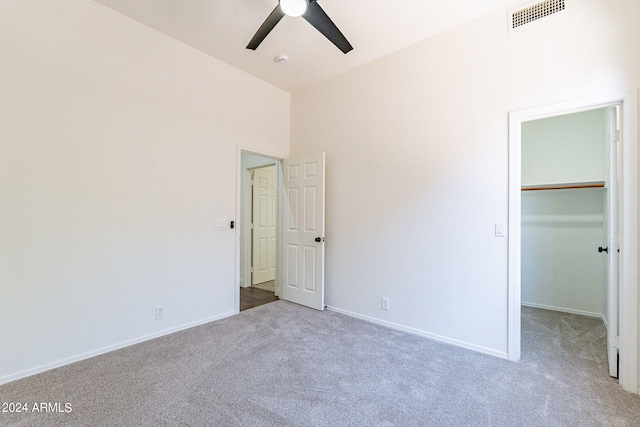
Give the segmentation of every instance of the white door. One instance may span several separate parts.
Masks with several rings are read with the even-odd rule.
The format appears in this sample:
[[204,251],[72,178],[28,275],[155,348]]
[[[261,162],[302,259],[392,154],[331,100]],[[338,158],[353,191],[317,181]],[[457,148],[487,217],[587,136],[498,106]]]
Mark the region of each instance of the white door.
[[275,166],[253,170],[252,221],[252,285],[267,282],[275,279],[275,270],[276,212],[275,208],[276,192],[276,173]]
[[325,166],[325,153],[317,154],[288,159],[283,162],[284,188],[283,237],[283,299],[319,310],[324,310],[324,242],[325,210],[324,206]]
[[618,164],[619,154],[619,138],[620,132],[618,115],[619,107],[610,107],[609,122],[609,169],[608,173],[605,211],[606,215],[607,255],[607,308],[608,330],[607,344],[609,371],[612,377],[618,377],[618,340],[619,335],[618,326],[619,294],[619,206],[620,202]]

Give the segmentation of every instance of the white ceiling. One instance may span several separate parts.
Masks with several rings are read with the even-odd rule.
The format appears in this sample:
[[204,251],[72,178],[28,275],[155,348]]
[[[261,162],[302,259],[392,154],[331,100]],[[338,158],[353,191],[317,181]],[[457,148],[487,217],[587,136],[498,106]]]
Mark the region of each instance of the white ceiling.
[[[344,54],[304,19],[285,16],[255,51],[244,48],[266,18],[278,4],[278,0],[94,0],[108,7],[282,89],[292,92],[332,77],[485,14],[513,4],[514,0],[318,0],[320,5],[354,47],[354,51]],[[281,54],[287,55],[290,61],[285,65],[278,65],[273,58]]]

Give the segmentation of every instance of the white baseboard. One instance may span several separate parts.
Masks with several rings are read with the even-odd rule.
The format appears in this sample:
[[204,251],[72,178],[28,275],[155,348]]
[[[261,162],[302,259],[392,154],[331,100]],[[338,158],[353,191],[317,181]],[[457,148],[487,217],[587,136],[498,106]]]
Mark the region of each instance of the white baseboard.
[[191,323],[171,328],[151,334],[122,342],[94,350],[42,365],[5,376],[0,378],[0,385],[4,384],[60,367],[123,348],[163,336],[228,317],[237,313],[235,311],[204,319]]
[[581,315],[591,317],[603,318],[603,313],[597,313],[580,310],[573,309],[561,307],[557,307],[548,305],[533,303],[526,302],[522,301],[520,305],[536,308],[544,309],[548,310],[568,313]]
[[325,306],[328,310],[363,320],[396,330],[428,338],[437,341],[453,345],[504,359],[508,359],[508,353],[504,352],[454,339],[431,333],[417,329],[394,323],[367,316],[330,306]]

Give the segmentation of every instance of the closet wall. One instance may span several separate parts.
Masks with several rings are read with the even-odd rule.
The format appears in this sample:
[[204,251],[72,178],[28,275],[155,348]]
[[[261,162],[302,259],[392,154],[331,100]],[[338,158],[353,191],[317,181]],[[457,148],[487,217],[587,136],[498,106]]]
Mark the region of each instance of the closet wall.
[[[606,246],[604,219],[606,187],[589,188],[522,191],[522,304],[601,317],[605,311],[606,303],[606,255],[597,251],[598,246]],[[577,183],[591,183],[602,184],[606,181],[608,156],[607,151],[608,117],[607,108],[524,123],[522,129],[522,188],[541,187],[558,184]]]

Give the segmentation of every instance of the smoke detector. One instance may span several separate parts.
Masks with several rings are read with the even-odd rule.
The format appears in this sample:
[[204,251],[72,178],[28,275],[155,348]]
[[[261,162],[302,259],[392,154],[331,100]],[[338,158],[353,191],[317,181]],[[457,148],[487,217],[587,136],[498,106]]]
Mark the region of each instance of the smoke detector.
[[285,55],[279,55],[273,60],[277,63],[281,65],[284,65],[288,63],[288,57]]

